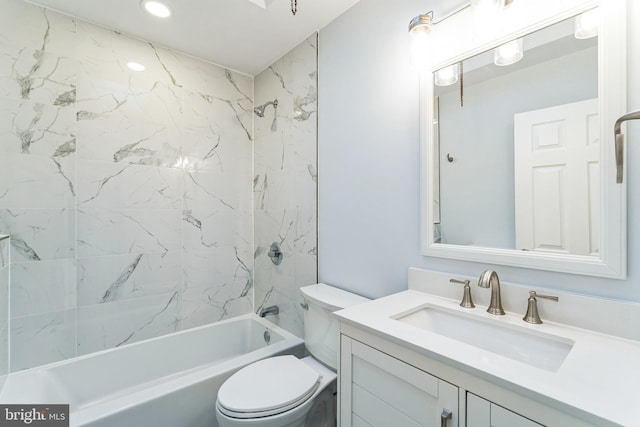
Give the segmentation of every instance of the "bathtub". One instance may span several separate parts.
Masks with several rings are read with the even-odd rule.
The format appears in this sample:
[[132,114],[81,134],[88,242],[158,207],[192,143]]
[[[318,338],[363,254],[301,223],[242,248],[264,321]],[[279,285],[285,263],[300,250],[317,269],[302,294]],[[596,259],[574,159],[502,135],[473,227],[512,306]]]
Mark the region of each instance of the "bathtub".
[[70,404],[70,425],[74,427],[136,427],[141,426],[192,427],[218,426],[215,415],[215,403],[218,389],[229,376],[242,367],[257,360],[280,354],[293,354],[300,357],[304,351],[303,340],[252,313],[201,327],[188,330],[31,369],[9,375],[0,397],[1,403],[57,404]]

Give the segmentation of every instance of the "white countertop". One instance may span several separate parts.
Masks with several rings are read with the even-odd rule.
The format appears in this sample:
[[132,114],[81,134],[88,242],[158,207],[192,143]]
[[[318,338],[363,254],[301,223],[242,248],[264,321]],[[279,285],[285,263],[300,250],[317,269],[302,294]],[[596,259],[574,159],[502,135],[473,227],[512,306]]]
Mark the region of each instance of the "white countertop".
[[[540,325],[531,325],[522,321],[522,313],[497,316],[486,313],[486,306],[476,305],[476,309],[466,309],[459,306],[459,301],[422,292],[410,290],[338,311],[335,315],[341,320],[430,357],[446,362],[452,366],[501,385],[507,385],[526,396],[534,397],[539,401],[556,407],[560,404],[622,426],[640,426],[640,342],[608,335],[548,321]],[[508,324],[512,327],[524,328],[574,341],[574,345],[559,369],[555,372],[535,367],[397,320],[391,317],[425,305],[430,305]]]

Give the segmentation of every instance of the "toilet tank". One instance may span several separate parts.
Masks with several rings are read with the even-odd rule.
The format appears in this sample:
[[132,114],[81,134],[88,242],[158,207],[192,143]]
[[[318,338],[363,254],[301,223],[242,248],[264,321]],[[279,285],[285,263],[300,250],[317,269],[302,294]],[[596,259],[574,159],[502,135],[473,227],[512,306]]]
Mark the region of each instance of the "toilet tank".
[[321,283],[300,288],[303,296],[305,305],[304,318],[304,339],[306,348],[313,357],[333,369],[337,369],[337,361],[339,350],[339,321],[333,316],[334,312],[350,306],[369,301],[370,299]]

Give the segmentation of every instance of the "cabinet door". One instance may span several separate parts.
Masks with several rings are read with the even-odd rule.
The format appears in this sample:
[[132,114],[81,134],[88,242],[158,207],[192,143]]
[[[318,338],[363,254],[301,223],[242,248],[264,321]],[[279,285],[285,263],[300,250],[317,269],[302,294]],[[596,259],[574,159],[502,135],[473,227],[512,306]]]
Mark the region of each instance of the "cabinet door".
[[[359,426],[388,427],[392,426],[413,427],[439,427],[443,425],[450,427],[458,427],[458,388],[406,363],[361,343],[344,337],[340,370],[341,380],[340,398],[341,404],[341,427]],[[451,411],[451,416],[442,421],[443,411]]]
[[466,412],[467,420],[466,427],[542,427],[543,426],[513,412],[470,393],[467,393],[467,410]]

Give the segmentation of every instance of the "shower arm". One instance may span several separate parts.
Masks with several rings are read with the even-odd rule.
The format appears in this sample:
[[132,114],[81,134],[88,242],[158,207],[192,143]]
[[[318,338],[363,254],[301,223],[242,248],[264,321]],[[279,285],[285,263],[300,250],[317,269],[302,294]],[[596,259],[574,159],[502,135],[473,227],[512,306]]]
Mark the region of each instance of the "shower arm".
[[617,119],[614,126],[615,146],[616,174],[616,183],[622,183],[623,181],[624,148],[624,134],[621,133],[621,126],[624,121],[640,119],[640,109],[626,114]]

